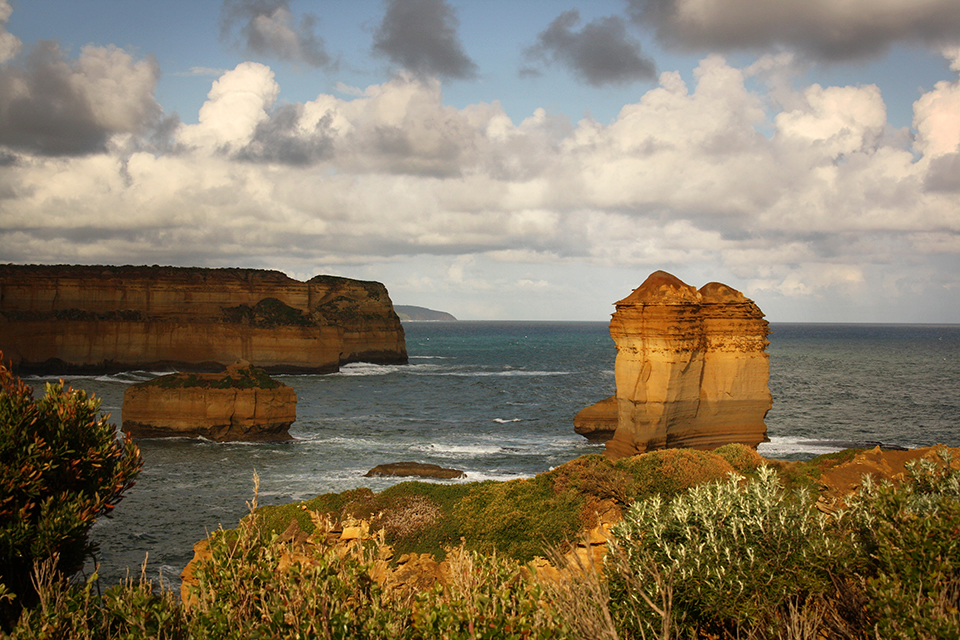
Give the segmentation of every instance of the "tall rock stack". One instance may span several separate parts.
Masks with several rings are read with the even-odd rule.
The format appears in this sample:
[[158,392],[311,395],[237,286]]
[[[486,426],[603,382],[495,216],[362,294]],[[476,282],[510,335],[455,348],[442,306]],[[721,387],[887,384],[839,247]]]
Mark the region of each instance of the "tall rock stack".
[[698,291],[667,272],[657,271],[627,298],[618,302],[609,329],[618,349],[615,369],[617,426],[614,436],[607,443],[607,456],[617,458],[666,447],[714,448],[732,441],[755,446],[766,439],[765,415],[772,403],[768,387],[767,324],[757,306],[738,291],[714,282]]
[[773,402],[769,389],[768,324],[758,306],[740,292],[721,283],[709,283],[700,289],[705,347],[703,376],[696,427],[679,434],[676,446],[696,448],[714,448],[733,441],[755,447],[767,440],[764,419]]

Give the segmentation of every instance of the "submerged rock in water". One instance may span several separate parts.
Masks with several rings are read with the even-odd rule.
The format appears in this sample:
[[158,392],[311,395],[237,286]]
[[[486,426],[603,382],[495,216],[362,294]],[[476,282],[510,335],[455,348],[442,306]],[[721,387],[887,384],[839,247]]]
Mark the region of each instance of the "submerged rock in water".
[[440,479],[458,479],[467,477],[464,471],[442,467],[433,464],[413,462],[396,462],[377,466],[366,473],[365,477],[393,476],[398,477],[416,477]]
[[616,459],[649,450],[676,447],[711,449],[730,443],[741,443],[754,447],[767,440],[764,419],[773,402],[768,386],[769,364],[766,352],[768,324],[758,306],[738,291],[719,283],[709,283],[698,291],[667,272],[656,271],[628,297],[618,302],[609,329],[618,349],[615,368],[617,426],[612,438],[607,441],[607,455]]
[[287,430],[296,419],[296,393],[292,388],[271,378],[262,370],[242,361],[230,366],[223,374],[199,374],[177,373],[129,387],[124,394],[122,430],[136,438],[167,437],[202,437],[217,441],[278,441],[291,439]]

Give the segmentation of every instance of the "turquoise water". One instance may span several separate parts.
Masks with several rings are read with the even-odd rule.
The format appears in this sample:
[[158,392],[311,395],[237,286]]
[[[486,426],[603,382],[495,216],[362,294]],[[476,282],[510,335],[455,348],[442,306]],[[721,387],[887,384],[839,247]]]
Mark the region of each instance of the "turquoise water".
[[[468,481],[527,477],[587,453],[603,451],[573,432],[573,416],[580,409],[613,393],[615,351],[606,323],[459,322],[406,324],[409,366],[348,365],[341,373],[322,376],[278,376],[298,393],[298,419],[291,429],[295,441],[282,444],[220,444],[190,439],[140,440],[145,465],[138,482],[110,519],[98,520],[92,535],[101,545],[101,575],[108,585],[129,572],[136,573],[149,552],[148,572],[176,585],[180,571],[192,555],[192,544],[220,526],[231,529],[246,511],[245,502],[252,498],[254,470],[260,476],[260,503],[282,503],[363,486],[379,491],[397,480],[362,477],[370,469],[380,463],[414,460],[465,470]],[[759,448],[766,456],[795,459],[873,442],[909,447],[938,443],[960,446],[960,325],[930,326],[773,324],[769,346],[773,408],[766,418],[770,440]],[[103,399],[103,408],[119,424],[123,392],[128,385],[159,373],[136,372],[122,375],[67,379],[72,385],[92,391]]]

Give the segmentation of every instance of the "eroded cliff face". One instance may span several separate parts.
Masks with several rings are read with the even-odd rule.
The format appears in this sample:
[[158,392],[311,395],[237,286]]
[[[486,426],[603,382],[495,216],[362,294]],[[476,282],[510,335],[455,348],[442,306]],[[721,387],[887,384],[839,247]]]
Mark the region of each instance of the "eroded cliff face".
[[296,393],[292,388],[268,377],[263,370],[253,368],[246,361],[231,366],[222,374],[200,373],[181,373],[162,376],[151,381],[130,386],[125,391],[122,410],[122,430],[135,438],[164,437],[202,437],[217,441],[274,441],[291,439],[287,430],[296,419]]
[[383,284],[320,275],[305,283],[290,278],[280,272],[248,269],[215,269],[156,267],[49,266],[0,265],[0,347],[18,371],[39,373],[110,372],[133,369],[179,368],[183,370],[218,371],[239,358],[271,372],[332,372],[348,362],[405,363],[407,358],[403,328]]
[[772,403],[768,386],[767,325],[759,308],[736,290],[718,283],[710,283],[698,291],[667,272],[657,271],[628,297],[618,302],[609,329],[618,349],[615,368],[617,427],[612,439],[607,441],[607,455],[614,459],[668,446],[712,449],[734,441],[755,447],[767,438],[764,418]]

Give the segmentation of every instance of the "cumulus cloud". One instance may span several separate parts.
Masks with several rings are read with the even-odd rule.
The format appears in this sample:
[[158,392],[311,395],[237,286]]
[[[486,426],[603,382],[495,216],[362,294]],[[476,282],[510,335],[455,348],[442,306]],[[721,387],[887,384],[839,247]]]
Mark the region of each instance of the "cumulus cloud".
[[955,42],[960,34],[960,4],[953,0],[900,0],[884,2],[873,0],[809,0],[801,2],[758,0],[628,0],[631,14],[636,21],[654,29],[659,40],[668,45],[690,50],[730,50],[784,46],[823,60],[844,60],[880,54],[896,42],[922,43],[935,46],[948,42]]
[[272,108],[281,90],[274,79],[274,72],[264,64],[244,62],[215,81],[199,114],[199,124],[184,126],[178,137],[179,141],[188,146],[201,148],[208,151],[221,150],[237,150],[250,143],[259,125],[269,119],[268,111]]
[[384,56],[401,67],[416,74],[451,79],[470,79],[477,77],[478,67],[466,53],[458,35],[459,21],[454,10],[446,0],[387,0],[387,9],[374,37],[373,50],[375,54]]
[[21,47],[21,40],[6,30],[6,25],[12,13],[12,8],[7,0],[0,0],[0,64],[5,63],[16,55],[19,51]]
[[558,63],[568,68],[581,80],[591,85],[621,84],[655,78],[655,63],[648,57],[642,55],[640,43],[628,35],[625,20],[615,16],[599,18],[587,24],[578,31],[573,30],[580,22],[579,10],[570,10],[560,14],[547,28],[538,35],[536,43],[525,50],[525,57],[530,62]]
[[[311,14],[304,14],[298,22],[289,7],[289,0],[224,0],[221,11],[221,37],[228,40],[233,38],[246,51],[284,61],[316,67],[326,67],[333,61],[326,51],[324,39],[316,34],[317,18]],[[239,39],[233,34],[239,27]]]
[[[212,87],[197,124],[178,126],[176,153],[139,151],[54,159],[38,156],[0,167],[0,253],[13,261],[149,262],[264,265],[302,274],[333,264],[360,277],[431,285],[440,295],[461,287],[495,306],[526,296],[570,296],[573,290],[591,290],[607,305],[656,268],[665,268],[694,283],[715,280],[747,283],[748,292],[787,301],[837,296],[851,304],[872,304],[870,295],[896,272],[926,291],[960,284],[960,220],[956,214],[956,129],[948,117],[957,82],[939,84],[916,102],[918,133],[914,147],[889,132],[883,98],[875,86],[801,86],[772,100],[752,83],[756,69],[739,67],[718,56],[704,57],[689,83],[674,71],[660,74],[657,84],[605,125],[588,118],[575,123],[542,110],[515,124],[497,103],[452,107],[445,104],[439,81],[402,74],[384,83],[300,103],[278,104],[279,87],[269,66],[247,62],[222,75]],[[935,253],[945,266],[931,275],[918,257]],[[768,71],[790,60],[766,61]]]
[[162,110],[153,96],[160,71],[153,57],[137,61],[126,51],[113,47],[84,46],[78,59],[68,59],[56,43],[44,41],[31,48],[22,63],[10,62],[0,67],[0,145],[47,155],[73,155],[103,151],[111,135],[141,133],[159,122]]
[[926,93],[914,104],[914,128],[918,131],[915,146],[918,151],[926,155],[933,156],[960,151],[960,82],[941,81],[936,84],[933,90]]

